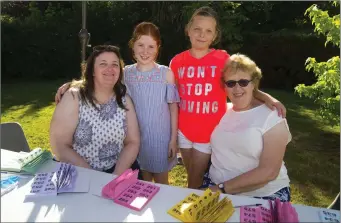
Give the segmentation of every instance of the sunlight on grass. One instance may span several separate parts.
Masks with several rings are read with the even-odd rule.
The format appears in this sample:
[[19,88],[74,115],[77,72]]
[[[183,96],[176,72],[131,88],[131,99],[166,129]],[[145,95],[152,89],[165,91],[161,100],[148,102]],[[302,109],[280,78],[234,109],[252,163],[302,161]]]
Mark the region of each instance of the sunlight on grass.
[[[322,207],[326,207],[334,200],[335,196],[331,197],[329,193],[322,190],[311,183],[309,183],[304,185],[300,184],[291,184],[291,192],[296,196],[293,196],[292,201],[293,203],[302,204],[306,204],[311,205],[313,202],[314,206]],[[300,193],[305,190],[305,193]]]
[[[293,203],[315,206],[326,207],[331,203],[340,189],[340,127],[327,125],[322,118],[318,116],[315,105],[310,101],[288,92],[269,90],[269,93],[286,105],[288,111],[287,118],[288,122],[293,138],[292,142],[288,145],[284,160],[286,164],[291,182],[292,199]],[[54,95],[57,88],[65,81],[49,81],[51,82],[33,83],[21,83],[10,85],[2,85],[1,118],[1,122],[8,122],[13,121],[18,122],[22,125],[31,148],[41,147],[44,148],[50,148],[49,141],[49,125],[55,107],[54,102]],[[186,187],[187,183],[185,170],[183,166],[176,166],[170,173],[169,183],[174,186]]]
[[2,113],[1,122],[6,122],[15,121],[19,122],[22,126],[31,149],[37,147],[46,148],[50,148],[49,141],[49,126],[50,122],[55,106],[51,105],[43,108],[29,115],[25,115],[26,111],[31,110],[29,109],[35,105],[31,105],[21,106],[14,106],[8,109],[6,112]]
[[309,118],[310,120],[315,122],[315,125],[319,127],[320,130],[332,132],[339,133],[340,131],[340,126],[334,126],[326,125],[323,121],[323,117],[322,119],[319,115],[318,117],[316,110],[309,109],[302,107],[304,106],[299,106],[299,107],[294,110],[296,111],[291,110],[291,112],[295,112],[299,114],[300,116],[304,116],[305,118]]
[[183,187],[187,187],[187,175],[184,167],[179,165],[176,165],[172,170],[169,175],[169,182],[171,185]]

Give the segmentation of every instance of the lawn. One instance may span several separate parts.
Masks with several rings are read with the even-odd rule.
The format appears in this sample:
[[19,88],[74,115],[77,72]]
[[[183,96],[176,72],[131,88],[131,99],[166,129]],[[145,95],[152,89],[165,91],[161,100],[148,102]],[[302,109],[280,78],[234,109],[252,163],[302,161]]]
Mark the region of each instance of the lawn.
[[[292,142],[288,146],[285,159],[291,181],[292,198],[292,202],[306,205],[326,207],[330,204],[340,189],[340,126],[328,126],[317,114],[315,105],[309,100],[300,98],[296,95],[288,92],[269,90],[268,92],[285,104],[288,110],[287,118],[293,138]],[[5,84],[1,84],[1,122],[17,121],[22,125],[31,148],[39,147],[46,148],[50,148],[48,133],[50,120],[55,107],[54,100],[54,96],[57,88],[64,81],[48,81],[50,82]],[[180,186],[186,186],[186,176],[183,166],[177,166],[170,172],[170,181],[171,185]]]

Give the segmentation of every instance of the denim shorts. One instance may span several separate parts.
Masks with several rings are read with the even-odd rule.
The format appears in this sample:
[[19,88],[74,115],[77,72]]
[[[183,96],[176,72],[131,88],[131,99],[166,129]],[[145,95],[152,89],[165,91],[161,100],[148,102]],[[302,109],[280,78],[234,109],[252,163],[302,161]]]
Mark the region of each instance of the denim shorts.
[[[267,200],[274,200],[277,198],[279,198],[282,202],[286,202],[291,200],[291,194],[290,187],[284,187],[273,194],[268,196],[260,197],[253,197]],[[203,182],[202,186],[199,187],[200,189],[205,188],[216,185],[210,178],[208,172],[206,172],[204,176]]]

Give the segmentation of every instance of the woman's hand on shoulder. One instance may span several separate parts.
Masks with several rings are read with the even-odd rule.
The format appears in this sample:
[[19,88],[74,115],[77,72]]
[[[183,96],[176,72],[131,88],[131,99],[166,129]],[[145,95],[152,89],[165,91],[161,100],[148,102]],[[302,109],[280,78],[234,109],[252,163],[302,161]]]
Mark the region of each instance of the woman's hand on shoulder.
[[56,120],[59,122],[63,122],[60,124],[67,125],[73,125],[78,122],[78,114],[79,110],[78,105],[79,98],[78,97],[79,93],[79,89],[75,88],[70,88],[65,92],[63,97],[56,107],[52,118],[52,122]]
[[73,104],[78,106],[79,94],[79,88],[71,87],[72,88],[68,88],[63,94],[63,97],[62,97],[57,105],[57,106],[61,107],[60,104],[62,104],[64,108],[65,104],[70,107],[70,104]]
[[65,92],[70,88],[71,82],[66,82],[68,83],[64,83],[62,86],[61,85],[58,89],[55,96],[55,103],[58,104],[61,100]]
[[58,104],[61,100],[63,96],[70,88],[71,87],[79,88],[83,82],[82,80],[78,80],[78,81],[69,82],[65,83],[61,86],[58,89],[55,96],[55,103]]

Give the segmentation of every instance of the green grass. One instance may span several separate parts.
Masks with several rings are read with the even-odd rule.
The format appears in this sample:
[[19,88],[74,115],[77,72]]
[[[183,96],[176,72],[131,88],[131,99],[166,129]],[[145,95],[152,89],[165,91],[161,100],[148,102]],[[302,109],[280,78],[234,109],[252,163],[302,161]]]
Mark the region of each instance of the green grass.
[[[326,124],[317,114],[315,105],[310,101],[306,99],[300,98],[292,93],[271,90],[267,92],[274,96],[285,104],[288,110],[287,118],[293,138],[292,142],[288,146],[285,159],[291,181],[292,199],[293,203],[325,207],[330,204],[340,189],[340,126],[331,127]],[[1,113],[2,122],[15,121],[21,123],[31,148],[39,147],[46,148],[50,148],[48,132],[49,125],[55,105],[54,102],[54,96],[57,89],[64,81],[51,81],[49,82],[6,84],[2,84],[1,108],[2,114]],[[170,184],[176,186],[186,186],[186,175],[183,166],[177,166],[170,172]]]

